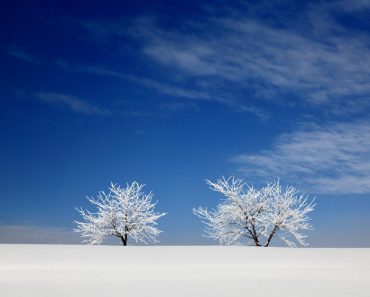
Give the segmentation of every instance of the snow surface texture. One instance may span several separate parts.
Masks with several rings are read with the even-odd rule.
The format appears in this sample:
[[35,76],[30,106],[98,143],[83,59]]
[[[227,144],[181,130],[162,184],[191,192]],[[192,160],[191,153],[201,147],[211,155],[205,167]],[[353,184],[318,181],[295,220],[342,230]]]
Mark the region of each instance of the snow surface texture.
[[186,246],[170,247],[162,246],[130,247],[114,246],[20,245],[0,245],[0,295],[6,297],[20,297],[35,296],[39,297],[78,296],[107,296],[111,297],[120,296],[177,296],[221,296],[225,297],[240,296],[295,296],[329,297],[350,296],[357,297],[370,296],[370,249],[311,249],[267,248],[232,246]]

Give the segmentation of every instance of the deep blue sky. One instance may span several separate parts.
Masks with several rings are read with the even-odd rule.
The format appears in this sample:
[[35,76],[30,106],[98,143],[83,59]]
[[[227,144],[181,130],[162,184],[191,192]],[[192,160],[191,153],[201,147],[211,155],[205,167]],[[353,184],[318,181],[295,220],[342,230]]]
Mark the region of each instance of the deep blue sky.
[[0,133],[1,137],[0,156],[0,242],[77,242],[79,238],[70,231],[77,216],[76,206],[89,207],[84,197],[106,189],[111,181],[122,184],[136,180],[147,185],[158,200],[158,209],[169,213],[160,223],[162,244],[209,244],[214,242],[200,237],[203,226],[191,211],[199,205],[213,207],[221,197],[207,188],[204,180],[233,175],[245,178],[248,183],[258,186],[279,177],[284,185],[293,185],[317,199],[317,208],[312,217],[315,231],[309,233],[312,246],[370,246],[370,1],[195,1],[122,1],[2,1],[0,12]]

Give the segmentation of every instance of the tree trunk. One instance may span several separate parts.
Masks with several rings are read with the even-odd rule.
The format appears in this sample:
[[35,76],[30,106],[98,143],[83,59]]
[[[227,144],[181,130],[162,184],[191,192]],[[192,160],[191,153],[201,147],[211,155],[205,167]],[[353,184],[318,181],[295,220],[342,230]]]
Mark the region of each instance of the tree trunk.
[[253,240],[255,241],[255,244],[256,246],[260,247],[261,245],[259,242],[258,238]]
[[276,225],[273,230],[269,236],[267,241],[265,245],[264,246],[264,247],[268,247],[272,238],[278,229],[278,228]]
[[123,246],[127,246],[128,242],[128,237],[126,233],[124,236],[120,236]]
[[259,240],[256,229],[254,224],[252,224],[252,232],[253,240],[255,241],[255,245],[257,246],[261,246]]

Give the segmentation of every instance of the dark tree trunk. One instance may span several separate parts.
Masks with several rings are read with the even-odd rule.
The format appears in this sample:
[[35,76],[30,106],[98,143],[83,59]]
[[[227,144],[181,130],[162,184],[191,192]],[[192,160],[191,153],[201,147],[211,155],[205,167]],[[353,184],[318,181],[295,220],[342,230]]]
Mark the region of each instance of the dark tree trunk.
[[128,242],[128,237],[126,233],[124,236],[120,236],[120,238],[122,242],[123,246],[127,246]]
[[256,246],[260,247],[261,245],[259,242],[258,238],[254,238],[255,244]]
[[270,243],[272,238],[278,229],[278,228],[276,225],[273,230],[269,236],[265,245],[264,246],[264,247],[268,247]]
[[253,240],[255,241],[255,245],[257,246],[261,246],[261,244],[260,244],[256,229],[254,224],[252,224],[252,232]]

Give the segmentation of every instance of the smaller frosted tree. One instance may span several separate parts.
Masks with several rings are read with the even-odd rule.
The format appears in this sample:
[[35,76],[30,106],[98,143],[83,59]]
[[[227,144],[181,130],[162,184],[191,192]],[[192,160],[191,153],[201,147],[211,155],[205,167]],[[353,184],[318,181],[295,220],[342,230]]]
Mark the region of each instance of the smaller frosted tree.
[[157,242],[156,237],[162,232],[157,227],[157,220],[167,213],[157,213],[153,211],[156,203],[152,203],[153,192],[146,194],[142,192],[144,186],[135,181],[131,184],[124,187],[111,183],[108,193],[103,192],[99,192],[97,198],[87,197],[88,201],[97,208],[97,212],[91,212],[78,207],[77,210],[82,217],[83,221],[74,221],[77,225],[76,232],[80,232],[82,237],[87,238],[82,242],[90,244],[101,244],[106,237],[113,236],[118,237],[124,246],[127,246],[129,237],[138,242],[146,243]]
[[313,200],[309,202],[307,197],[301,194],[293,187],[282,188],[279,181],[267,185],[260,189],[256,189],[245,184],[243,180],[232,177],[228,179],[222,178],[216,182],[206,181],[212,190],[222,193],[226,197],[214,210],[210,211],[206,208],[193,209],[193,213],[202,219],[206,226],[206,237],[217,240],[222,244],[234,244],[245,238],[254,243],[254,245],[268,247],[272,239],[276,234],[289,246],[295,246],[295,242],[303,245],[307,245],[305,240],[307,236],[302,234],[302,231],[312,229],[307,214],[314,210]]

